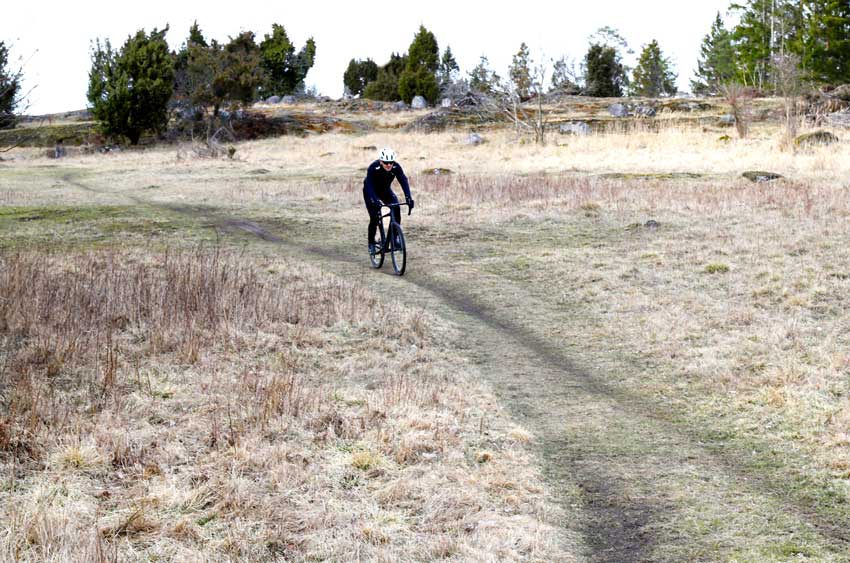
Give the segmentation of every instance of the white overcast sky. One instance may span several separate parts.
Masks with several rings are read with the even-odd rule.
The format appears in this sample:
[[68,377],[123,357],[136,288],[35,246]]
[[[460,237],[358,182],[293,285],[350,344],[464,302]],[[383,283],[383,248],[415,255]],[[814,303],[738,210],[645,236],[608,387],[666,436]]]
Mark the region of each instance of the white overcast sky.
[[643,45],[656,38],[665,54],[676,64],[679,90],[688,90],[701,42],[718,11],[725,17],[731,0],[706,0],[690,2],[679,0],[644,0],[640,2],[607,0],[512,2],[503,7],[494,2],[467,2],[438,0],[361,2],[341,1],[256,2],[251,0],[205,1],[180,0],[92,1],[40,1],[13,0],[5,5],[0,23],[0,39],[12,46],[12,61],[23,60],[26,90],[34,87],[29,97],[29,114],[44,114],[85,108],[91,42],[96,38],[107,38],[118,47],[137,29],[170,26],[167,38],[172,50],[182,45],[193,21],[197,20],[205,36],[222,42],[244,30],[254,31],[259,42],[275,22],[283,25],[298,50],[311,35],[316,41],[318,55],[305,83],[334,98],[342,96],[342,75],[351,58],[371,58],[380,65],[387,61],[391,52],[406,52],[420,23],[435,34],[441,51],[449,44],[465,76],[486,53],[493,69],[503,76],[521,42],[527,42],[533,58],[557,59],[565,55],[578,62],[587,50],[589,35],[602,26],[617,28],[637,54]]

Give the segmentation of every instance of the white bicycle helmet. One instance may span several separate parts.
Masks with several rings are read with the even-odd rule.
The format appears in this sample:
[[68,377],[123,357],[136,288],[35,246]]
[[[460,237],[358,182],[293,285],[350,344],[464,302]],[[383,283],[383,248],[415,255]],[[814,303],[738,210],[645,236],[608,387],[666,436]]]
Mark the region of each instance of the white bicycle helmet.
[[395,162],[395,153],[391,148],[387,147],[381,150],[379,156],[379,160],[383,162]]

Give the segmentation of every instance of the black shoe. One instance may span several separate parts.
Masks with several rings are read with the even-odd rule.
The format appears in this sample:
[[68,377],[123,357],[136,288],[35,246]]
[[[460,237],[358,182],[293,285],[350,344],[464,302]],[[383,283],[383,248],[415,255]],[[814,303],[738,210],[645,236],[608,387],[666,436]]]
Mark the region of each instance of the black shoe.
[[373,243],[369,243],[368,248],[370,256],[371,255],[375,255],[377,252],[377,245],[376,245]]

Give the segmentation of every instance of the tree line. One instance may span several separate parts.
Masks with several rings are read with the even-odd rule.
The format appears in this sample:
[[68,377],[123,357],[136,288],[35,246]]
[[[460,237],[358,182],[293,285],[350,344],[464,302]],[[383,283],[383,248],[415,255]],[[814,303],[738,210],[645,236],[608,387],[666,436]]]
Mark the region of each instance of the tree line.
[[850,3],[845,0],[751,0],[745,3],[733,3],[729,10],[738,16],[738,23],[730,29],[726,28],[719,12],[702,42],[696,75],[690,84],[696,94],[717,94],[724,84],[736,83],[768,93],[775,93],[781,90],[783,68],[790,61],[801,79],[811,83],[836,85],[850,82]]
[[292,94],[305,91],[304,80],[315,59],[316,45],[311,37],[298,52],[281,24],[274,23],[270,32],[258,44],[254,32],[245,30],[225,43],[206,39],[196,21],[191,27],[187,38],[178,51],[170,53],[165,37],[168,27],[162,30],[154,29],[148,34],[143,29],[128,38],[120,49],[114,49],[108,40],[94,43],[87,95],[94,116],[108,135],[127,137],[133,145],[137,143],[144,131],[162,132],[167,124],[169,102],[201,118],[209,112],[215,119],[224,105],[246,105],[264,96]]
[[[269,96],[308,93],[304,80],[315,61],[316,45],[312,37],[298,50],[282,25],[275,23],[259,42],[253,31],[244,31],[225,42],[205,38],[196,21],[178,51],[170,51],[164,38],[169,28],[131,34],[120,48],[113,48],[108,40],[93,42],[87,96],[93,113],[107,135],[123,136],[136,144],[144,131],[161,132],[168,123],[170,106],[199,116],[217,117],[223,108],[249,104]],[[377,100],[410,102],[417,95],[432,103],[452,93],[469,91],[506,96],[521,102],[543,93],[545,89],[598,97],[641,96],[654,97],[675,95],[677,76],[673,64],[655,39],[643,46],[633,69],[623,62],[624,55],[634,53],[617,30],[605,26],[590,36],[586,53],[578,62],[565,56],[555,60],[534,59],[526,42],[520,45],[504,78],[493,70],[486,55],[482,55],[477,65],[463,76],[449,45],[442,52],[433,33],[420,25],[406,53],[392,53],[383,66],[370,59],[351,59],[342,77],[346,94]],[[850,83],[850,3],[845,0],[749,0],[729,5],[738,22],[729,29],[718,12],[702,42],[691,89],[699,95],[719,95],[727,84],[738,84],[766,93],[785,93],[789,73],[814,85]],[[12,125],[21,101],[22,68],[11,69],[8,47],[0,40],[0,127]]]

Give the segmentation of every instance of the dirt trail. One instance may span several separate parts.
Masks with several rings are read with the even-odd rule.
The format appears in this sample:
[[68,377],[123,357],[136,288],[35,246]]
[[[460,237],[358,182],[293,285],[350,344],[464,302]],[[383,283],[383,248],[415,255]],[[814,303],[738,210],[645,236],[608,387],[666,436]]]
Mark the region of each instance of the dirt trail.
[[[562,527],[582,537],[585,560],[595,562],[690,561],[729,560],[748,553],[741,560],[778,560],[785,555],[810,554],[806,561],[845,561],[841,554],[850,552],[848,518],[838,520],[820,513],[818,506],[804,506],[786,493],[783,483],[774,483],[749,469],[735,452],[705,441],[705,434],[686,421],[677,420],[644,398],[610,383],[614,370],[631,369],[627,364],[582,365],[546,335],[545,302],[528,296],[508,280],[488,277],[486,292],[478,287],[476,271],[449,271],[443,255],[411,238],[412,257],[407,274],[402,279],[370,268],[356,243],[342,243],[338,226],[301,233],[283,232],[257,221],[235,217],[222,210],[162,207],[219,224],[227,232],[237,231],[296,257],[327,265],[338,275],[366,277],[371,286],[443,316],[458,324],[468,340],[461,343],[518,422],[536,434],[539,457],[553,491],[569,516]],[[769,551],[770,546],[760,546],[762,533],[766,530],[787,530],[788,537],[811,547],[809,551]],[[86,190],[96,191],[68,177],[67,182]],[[153,203],[128,194],[128,200],[149,205]]]

